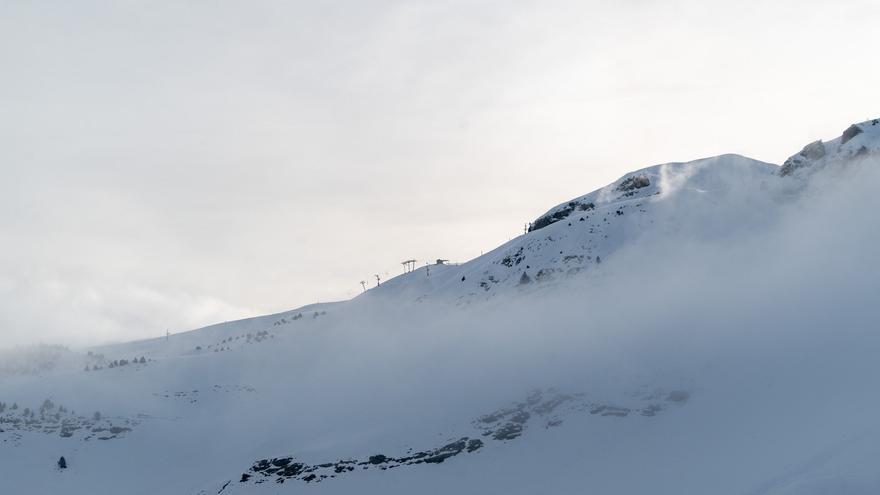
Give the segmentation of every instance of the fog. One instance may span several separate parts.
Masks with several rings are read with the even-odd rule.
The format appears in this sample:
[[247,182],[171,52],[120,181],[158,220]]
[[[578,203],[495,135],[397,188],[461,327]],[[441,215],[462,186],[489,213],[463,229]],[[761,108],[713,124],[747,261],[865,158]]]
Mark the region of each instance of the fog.
[[[98,409],[115,417],[142,417],[124,448],[140,452],[137,472],[101,444],[69,455],[83,467],[70,490],[108,488],[124,479],[135,491],[215,489],[260,458],[288,455],[312,464],[377,454],[402,455],[407,448],[428,449],[472,432],[477,417],[525,399],[535,388],[583,395],[592,403],[627,406],[649,396],[683,390],[689,398],[684,404],[666,404],[656,417],[606,420],[588,413],[570,413],[558,430],[531,423],[521,439],[486,446],[482,454],[451,462],[443,469],[402,469],[392,475],[341,476],[314,489],[326,493],[387,493],[426,485],[448,488],[467,479],[471,489],[502,488],[509,493],[533,493],[542,487],[564,493],[577,480],[599,490],[627,493],[812,494],[834,485],[836,493],[864,495],[880,486],[875,468],[880,456],[871,439],[880,437],[874,417],[878,402],[871,390],[880,372],[876,358],[880,345],[875,307],[878,284],[873,258],[880,235],[875,209],[880,167],[873,161],[817,172],[807,180],[773,178],[761,191],[719,190],[716,205],[703,211],[683,211],[670,200],[662,216],[679,228],[641,237],[587,275],[462,307],[449,300],[410,302],[368,294],[287,327],[271,326],[271,319],[232,324],[165,339],[93,349],[112,358],[144,354],[157,360],[141,368],[82,372],[78,362],[64,375],[6,377],[0,384],[0,396],[26,404],[48,397],[81,410]],[[260,327],[274,333],[270,342],[219,353],[193,350]],[[14,477],[12,486],[53,488],[53,477]],[[231,388],[254,387],[254,393],[211,393],[212,387]],[[195,393],[198,402],[162,398],[162,394]],[[709,219],[720,226],[701,235],[694,228]],[[26,457],[0,459],[27,472]],[[250,484],[232,484],[233,493],[248,493]],[[161,482],[146,473],[165,472]],[[183,459],[202,459],[197,467]]]
[[75,3],[6,1],[0,8],[0,244],[0,347],[43,341],[77,345],[142,338],[359,294],[361,280],[397,274],[403,259],[466,261],[510,239],[550,206],[603,186],[626,172],[651,164],[735,152],[778,163],[813,139],[834,137],[849,124],[869,118],[880,71],[873,64],[877,2],[822,2],[624,1],[334,2],[318,5],[302,2],[112,3],[88,0]]
[[[825,387],[815,376],[827,369],[867,366],[878,344],[874,306],[879,285],[872,259],[880,237],[880,226],[873,210],[880,169],[873,163],[816,175],[795,193],[784,180],[767,186],[778,190],[744,194],[734,189],[712,212],[675,211],[671,204],[665,214],[682,222],[682,230],[660,237],[647,236],[602,264],[600,271],[547,290],[529,291],[462,308],[447,302],[404,303],[399,300],[363,297],[329,315],[319,331],[293,335],[293,342],[276,350],[279,371],[290,365],[306,373],[295,386],[304,396],[315,397],[315,415],[338,409],[347,415],[348,407],[386,407],[403,397],[412,402],[462,404],[487,402],[486,397],[551,386],[575,390],[599,377],[601,387],[694,386],[702,370],[712,366],[744,375],[796,370],[811,375],[800,380],[789,375],[789,385]],[[686,228],[710,217],[722,227],[708,236],[696,236]],[[265,354],[256,354],[254,362],[240,366],[242,373],[266,374]],[[830,375],[829,381],[842,387],[840,375]],[[334,397],[341,401],[338,407],[327,407]],[[756,201],[758,194],[772,200]]]

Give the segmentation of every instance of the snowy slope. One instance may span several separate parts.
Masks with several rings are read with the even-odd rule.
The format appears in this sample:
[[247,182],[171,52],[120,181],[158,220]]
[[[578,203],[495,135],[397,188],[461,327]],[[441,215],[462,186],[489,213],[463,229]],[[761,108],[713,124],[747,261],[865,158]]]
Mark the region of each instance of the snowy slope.
[[[872,391],[880,372],[875,298],[880,289],[872,259],[880,238],[874,193],[880,182],[878,167],[839,167],[845,174],[822,173],[845,163],[851,145],[875,150],[880,140],[870,128],[843,142],[834,140],[837,158],[812,162],[810,177],[735,155],[654,166],[631,173],[604,188],[556,206],[533,221],[531,231],[466,264],[427,266],[386,282],[351,301],[317,305],[150,340],[76,350],[43,347],[1,356],[0,377],[0,477],[5,493],[86,494],[122,491],[133,494],[294,493],[487,493],[758,494],[771,495],[880,493],[880,427],[875,419],[880,400]],[[792,200],[787,183],[807,180]],[[60,455],[69,462],[66,470],[54,468]]]
[[[837,139],[810,143],[780,166],[730,154],[687,162],[656,165],[629,173],[605,187],[557,205],[530,223],[528,232],[481,256],[460,265],[424,267],[386,282],[377,290],[369,291],[371,296],[386,296],[412,301],[435,299],[463,304],[515,291],[529,290],[577,275],[587,275],[621,248],[655,237],[683,234],[692,238],[707,238],[738,235],[741,229],[761,228],[776,213],[777,204],[793,186],[802,187],[803,183],[789,184],[795,178],[804,179],[817,170],[875,158],[880,152],[880,120],[871,120],[850,126]],[[741,207],[758,203],[765,209],[750,217],[726,218],[725,213],[735,209],[744,214],[756,212]]]
[[854,124],[845,130],[840,137],[826,142],[818,140],[807,145],[798,153],[786,160],[780,170],[782,176],[808,174],[829,165],[840,165],[850,161],[875,157],[880,151],[880,119],[873,119],[862,123]]
[[535,289],[579,275],[588,275],[623,246],[631,245],[654,236],[662,236],[683,231],[696,236],[733,235],[736,225],[718,223],[715,217],[697,214],[751,200],[768,201],[767,189],[779,181],[777,166],[736,155],[722,155],[690,162],[656,165],[627,174],[608,186],[556,206],[532,222],[529,232],[469,262],[454,266],[445,265],[425,267],[386,282],[367,294],[421,301],[434,299],[466,303],[516,291]]

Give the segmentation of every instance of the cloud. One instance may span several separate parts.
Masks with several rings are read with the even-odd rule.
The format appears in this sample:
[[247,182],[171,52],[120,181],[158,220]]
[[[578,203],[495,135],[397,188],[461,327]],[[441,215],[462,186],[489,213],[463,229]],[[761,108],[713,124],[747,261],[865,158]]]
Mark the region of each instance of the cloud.
[[[777,162],[813,139],[834,134],[863,115],[880,73],[868,64],[877,12],[866,2],[844,6],[746,3],[735,8],[723,2],[564,2],[541,3],[383,2],[366,7],[354,1],[320,6],[276,3],[136,6],[88,2],[45,10],[22,2],[5,5],[0,28],[4,45],[18,47],[0,54],[5,76],[0,83],[0,106],[7,117],[0,122],[0,275],[40,285],[59,280],[84,292],[97,285],[152,287],[264,313],[357,294],[358,281],[374,273],[396,272],[400,258],[467,260],[520,233],[521,226],[551,205],[599,187],[642,165],[733,151]],[[161,322],[133,306],[128,321],[145,321],[146,327],[117,326],[108,331],[119,339],[151,335],[156,327],[190,325],[188,316]],[[51,338],[55,331],[32,324],[28,339]],[[102,327],[103,316],[82,312],[83,327]],[[824,64],[808,78],[790,79],[818,60]],[[833,28],[847,36],[814,36]],[[220,310],[200,325],[227,317]],[[43,322],[41,311],[24,318]]]
[[[198,354],[194,349],[249,330],[232,326],[150,342],[112,346],[99,350],[112,358],[145,354],[159,361],[139,371],[124,374],[76,373],[65,377],[63,388],[54,380],[6,382],[5,396],[53,397],[80,410],[100,409],[109,414],[148,412],[153,418],[182,417],[179,421],[144,424],[151,442],[184,454],[217,442],[247,448],[218,450],[216,467],[229,465],[236,476],[250,461],[277,455],[294,455],[309,463],[417,448],[469,431],[475,417],[524,398],[534,387],[586,394],[589,399],[619,404],[659,391],[682,390],[690,394],[688,402],[657,417],[597,418],[588,413],[567,419],[558,431],[532,422],[522,442],[448,467],[433,483],[461,483],[457,469],[504,475],[489,478],[513,492],[531,493],[535,482],[563,494],[574,480],[586,479],[592,488],[629,493],[784,493],[788,486],[820,487],[836,476],[879,486],[875,471],[858,471],[859,465],[876,465],[877,453],[862,440],[876,438],[877,395],[871,393],[880,347],[874,306],[878,287],[873,258],[880,230],[874,211],[880,168],[874,162],[817,173],[793,195],[787,178],[758,191],[732,188],[695,215],[690,201],[666,201],[658,218],[680,223],[680,228],[645,237],[607,259],[594,274],[538,292],[524,292],[465,307],[439,302],[412,303],[365,297],[329,309],[326,315],[282,327],[263,325],[275,335],[270,344],[244,345],[230,352]],[[153,399],[154,390],[204,390],[228,384],[250,384],[260,391],[251,395],[218,395],[204,400],[206,414]],[[408,477],[395,475],[357,478],[362,492],[388,492],[375,488],[385,482],[406,484]],[[134,299],[169,305],[162,290],[133,289]],[[62,299],[70,295],[63,284],[42,288]],[[698,234],[706,222],[717,222],[726,228]],[[102,302],[104,292],[84,299]],[[760,216],[759,229],[749,219]],[[187,463],[167,469],[190,469]]]
[[178,332],[199,326],[206,321],[238,319],[253,313],[252,309],[237,307],[221,300],[187,293],[172,289],[119,284],[112,280],[91,284],[71,283],[63,278],[44,278],[38,274],[21,273],[15,278],[5,278],[0,289],[0,325],[3,329],[3,347],[24,343],[64,343],[70,345],[83,345],[120,340],[120,329],[138,328],[137,335],[144,337],[158,337],[167,331]]

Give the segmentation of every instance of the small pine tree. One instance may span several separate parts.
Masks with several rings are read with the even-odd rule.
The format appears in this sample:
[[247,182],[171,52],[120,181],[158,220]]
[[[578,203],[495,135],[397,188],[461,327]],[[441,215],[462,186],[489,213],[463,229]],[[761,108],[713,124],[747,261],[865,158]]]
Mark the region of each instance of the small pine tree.
[[65,469],[67,468],[67,464],[66,460],[63,456],[58,460],[57,464],[59,469]]

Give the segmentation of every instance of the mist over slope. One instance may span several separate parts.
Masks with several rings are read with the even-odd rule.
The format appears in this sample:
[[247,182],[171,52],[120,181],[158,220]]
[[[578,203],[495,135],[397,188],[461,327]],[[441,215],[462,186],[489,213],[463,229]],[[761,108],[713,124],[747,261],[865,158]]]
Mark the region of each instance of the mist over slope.
[[[880,429],[875,418],[880,399],[872,390],[879,375],[876,294],[880,293],[874,257],[880,238],[876,193],[880,180],[880,165],[870,153],[784,173],[777,167],[733,155],[639,170],[600,190],[559,205],[533,221],[530,232],[469,263],[422,267],[348,302],[310,307],[154,340],[62,353],[53,366],[12,370],[0,379],[0,474],[11,493],[287,493],[397,493],[457,491],[461,493],[868,494],[880,491]],[[63,454],[70,467],[58,471],[54,463]]]
[[[581,275],[592,276],[602,262],[624,247],[649,239],[660,239],[680,235],[706,239],[719,236],[734,236],[742,224],[758,229],[766,223],[765,215],[773,210],[775,197],[768,189],[782,187],[777,166],[736,155],[723,155],[689,162],[657,165],[627,174],[608,186],[556,206],[529,224],[527,233],[478,258],[457,266],[438,265],[421,268],[385,283],[368,295],[373,296],[391,296],[400,300],[417,301],[436,299],[464,304],[488,299],[532,286],[548,286]],[[749,203],[750,209],[740,209],[739,215],[752,214],[751,218],[726,219],[720,222],[717,214],[726,214],[732,204]]]

